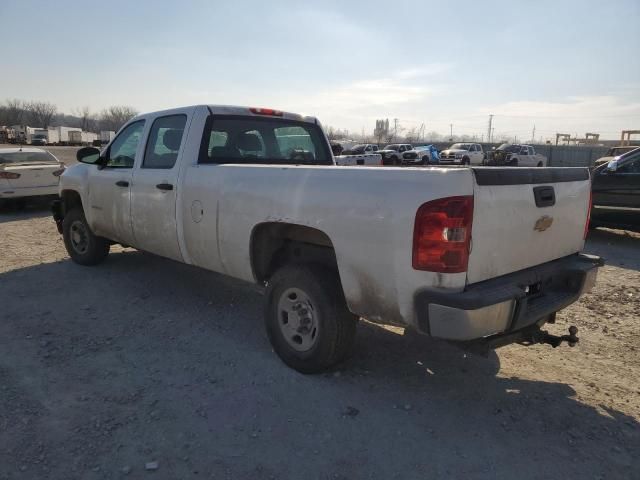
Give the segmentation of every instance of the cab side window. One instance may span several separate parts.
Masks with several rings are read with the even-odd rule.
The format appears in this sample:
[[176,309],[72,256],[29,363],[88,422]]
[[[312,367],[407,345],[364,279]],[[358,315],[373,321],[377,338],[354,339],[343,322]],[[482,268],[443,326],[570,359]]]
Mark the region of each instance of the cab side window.
[[181,144],[187,119],[186,115],[181,114],[157,118],[152,125],[147,142],[142,168],[147,169],[169,169],[173,168],[176,162]]
[[132,168],[134,163],[136,153],[142,134],[144,127],[144,120],[140,120],[129,125],[115,138],[108,151],[106,167],[119,168]]

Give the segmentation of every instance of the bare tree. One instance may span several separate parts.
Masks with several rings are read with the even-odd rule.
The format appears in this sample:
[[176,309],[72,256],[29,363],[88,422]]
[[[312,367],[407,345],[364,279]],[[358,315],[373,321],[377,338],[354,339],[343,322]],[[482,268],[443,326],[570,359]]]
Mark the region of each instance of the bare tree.
[[3,108],[4,119],[3,123],[10,126],[13,125],[20,125],[25,116],[25,102],[21,100],[17,99],[7,99]]
[[50,124],[57,111],[56,105],[48,102],[33,101],[26,104],[26,109],[29,120],[35,127],[42,128],[47,128]]
[[411,127],[407,132],[405,135],[405,140],[407,143],[411,143],[415,142],[419,140],[419,129],[416,127]]
[[134,108],[127,106],[112,106],[102,111],[100,118],[101,129],[117,131],[130,119],[139,113]]
[[89,106],[85,106],[75,109],[72,113],[79,118],[80,122],[80,127],[84,131],[88,131],[95,130],[96,122],[96,118],[92,114]]

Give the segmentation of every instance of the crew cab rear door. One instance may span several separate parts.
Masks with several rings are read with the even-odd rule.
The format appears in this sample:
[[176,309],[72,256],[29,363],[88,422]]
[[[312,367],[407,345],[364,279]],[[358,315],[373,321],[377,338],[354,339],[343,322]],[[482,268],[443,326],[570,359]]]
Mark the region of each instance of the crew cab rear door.
[[150,116],[147,120],[148,126],[144,154],[133,173],[131,212],[136,248],[179,261],[183,260],[179,245],[176,218],[176,202],[179,177],[179,167],[181,155],[186,139],[189,124],[193,108],[185,108]]
[[588,169],[579,168],[502,168],[480,167],[474,169],[474,206],[471,247],[467,273],[467,283],[474,283],[521,270],[579,252],[583,249],[585,228],[589,206],[590,186]]

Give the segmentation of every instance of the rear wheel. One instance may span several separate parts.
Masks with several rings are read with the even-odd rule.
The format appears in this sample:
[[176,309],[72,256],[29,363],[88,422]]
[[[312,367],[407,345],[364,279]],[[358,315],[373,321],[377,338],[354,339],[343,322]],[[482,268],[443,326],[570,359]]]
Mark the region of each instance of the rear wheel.
[[543,167],[543,163],[542,162],[538,162],[537,167]]
[[89,226],[81,208],[75,208],[66,213],[63,222],[63,236],[66,249],[73,261],[78,264],[87,266],[99,264],[107,257],[110,247],[110,241],[104,238],[94,235]]
[[265,300],[265,320],[268,337],[275,351],[285,364],[302,373],[318,373],[333,366],[346,358],[351,351],[355,336],[357,317],[349,312],[342,291],[337,273],[321,266],[311,265],[289,265],[278,270],[269,281]]

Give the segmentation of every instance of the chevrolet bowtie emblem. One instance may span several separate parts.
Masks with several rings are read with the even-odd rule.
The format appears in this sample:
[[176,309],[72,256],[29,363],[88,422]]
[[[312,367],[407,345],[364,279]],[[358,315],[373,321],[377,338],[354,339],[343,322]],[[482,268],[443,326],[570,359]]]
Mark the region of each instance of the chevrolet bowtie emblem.
[[553,221],[553,217],[551,217],[546,215],[541,217],[540,217],[536,222],[534,226],[534,230],[541,232],[545,231],[546,230],[552,225]]

